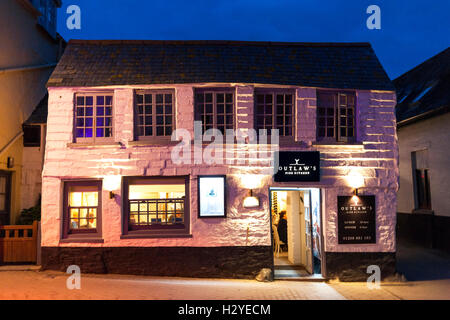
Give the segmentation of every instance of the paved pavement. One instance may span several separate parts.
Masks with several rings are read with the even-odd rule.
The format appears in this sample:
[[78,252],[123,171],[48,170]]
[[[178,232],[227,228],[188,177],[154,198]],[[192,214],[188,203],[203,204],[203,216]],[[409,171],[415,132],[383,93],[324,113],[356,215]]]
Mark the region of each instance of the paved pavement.
[[332,300],[353,299],[357,300],[366,299],[388,300],[405,299],[450,299],[450,280],[441,280],[399,283],[383,283],[380,289],[368,289],[365,283],[276,281],[268,283],[262,283],[251,280],[193,279],[114,275],[81,275],[81,289],[67,290],[66,283],[69,275],[60,272],[18,271],[0,271],[0,299],[98,299],[113,300],[118,299],[159,300],[230,300],[318,300],[323,299]]
[[61,272],[46,271],[41,273],[36,266],[0,266],[0,299],[97,299],[112,300],[116,299],[159,300],[306,300],[341,300],[345,299],[358,300],[388,300],[417,299],[450,300],[450,255],[438,251],[414,247],[400,242],[398,247],[397,268],[410,281],[392,282],[383,282],[379,289],[369,289],[365,283],[352,283],[335,281],[321,282],[277,281],[267,283],[262,283],[252,280],[203,279],[153,277],[118,275],[81,275],[81,289],[68,290],[66,284],[69,275]]

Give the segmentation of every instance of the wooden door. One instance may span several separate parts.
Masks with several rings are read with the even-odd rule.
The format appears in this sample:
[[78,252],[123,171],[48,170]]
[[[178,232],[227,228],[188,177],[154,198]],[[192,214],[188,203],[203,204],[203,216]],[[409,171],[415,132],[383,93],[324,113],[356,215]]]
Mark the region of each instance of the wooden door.
[[11,190],[11,173],[4,171],[0,171],[0,225],[10,225],[10,210]]

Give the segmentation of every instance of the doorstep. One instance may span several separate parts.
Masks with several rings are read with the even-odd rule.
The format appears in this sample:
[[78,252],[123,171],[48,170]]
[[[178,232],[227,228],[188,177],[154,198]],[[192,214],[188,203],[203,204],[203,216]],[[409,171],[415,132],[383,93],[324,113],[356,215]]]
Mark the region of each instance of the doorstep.
[[327,280],[320,274],[309,274],[303,267],[297,266],[275,266],[274,271],[274,280],[293,281],[309,281],[322,282]]
[[41,268],[41,266],[39,265],[0,265],[0,272],[13,271],[39,271]]

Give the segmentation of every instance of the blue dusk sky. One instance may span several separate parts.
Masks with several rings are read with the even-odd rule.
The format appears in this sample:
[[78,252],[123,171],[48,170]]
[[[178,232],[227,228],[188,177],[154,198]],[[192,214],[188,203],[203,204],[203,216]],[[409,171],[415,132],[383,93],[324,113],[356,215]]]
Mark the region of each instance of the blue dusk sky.
[[[63,5],[58,11],[58,31],[65,40],[76,39],[142,39],[165,40],[232,40],[255,41],[319,42],[370,42],[391,79],[394,79],[427,59],[450,46],[450,0],[370,0],[215,0],[63,0]],[[370,15],[365,12],[369,5],[378,5],[381,10],[381,30],[369,30],[366,26],[366,20]],[[69,30],[66,26],[66,21],[69,16],[66,12],[69,5],[78,5],[81,10],[81,30]]]

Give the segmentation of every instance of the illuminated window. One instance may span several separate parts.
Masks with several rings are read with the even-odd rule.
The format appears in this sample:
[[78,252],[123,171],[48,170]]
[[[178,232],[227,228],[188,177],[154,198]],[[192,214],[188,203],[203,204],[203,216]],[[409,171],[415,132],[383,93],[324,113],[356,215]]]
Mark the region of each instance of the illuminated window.
[[321,141],[338,142],[350,142],[355,140],[356,134],[355,124],[356,120],[355,105],[355,96],[353,93],[333,92],[317,91],[317,140]]
[[293,136],[294,104],[294,96],[292,92],[280,91],[276,92],[265,90],[255,90],[255,114],[257,132],[261,129],[279,129],[279,137],[289,136]]
[[136,92],[135,118],[136,136],[140,139],[144,139],[148,137],[170,137],[175,128],[175,117],[174,96],[172,91],[141,90]]
[[113,94],[79,94],[76,96],[75,125],[75,130],[76,142],[94,142],[111,141],[113,134]]
[[129,178],[124,179],[126,186],[126,203],[128,215],[128,230],[157,230],[161,231],[166,229],[171,230],[187,231],[189,217],[187,207],[188,178],[184,177],[151,178],[147,177],[142,178]]
[[94,233],[99,233],[100,227],[101,181],[71,181],[69,182],[65,182],[64,198],[65,210],[64,224],[65,236],[68,236],[73,234]]
[[226,129],[234,129],[234,95],[232,89],[197,89],[195,96],[195,119],[202,122],[202,127],[203,131],[214,128],[220,130],[224,135]]

